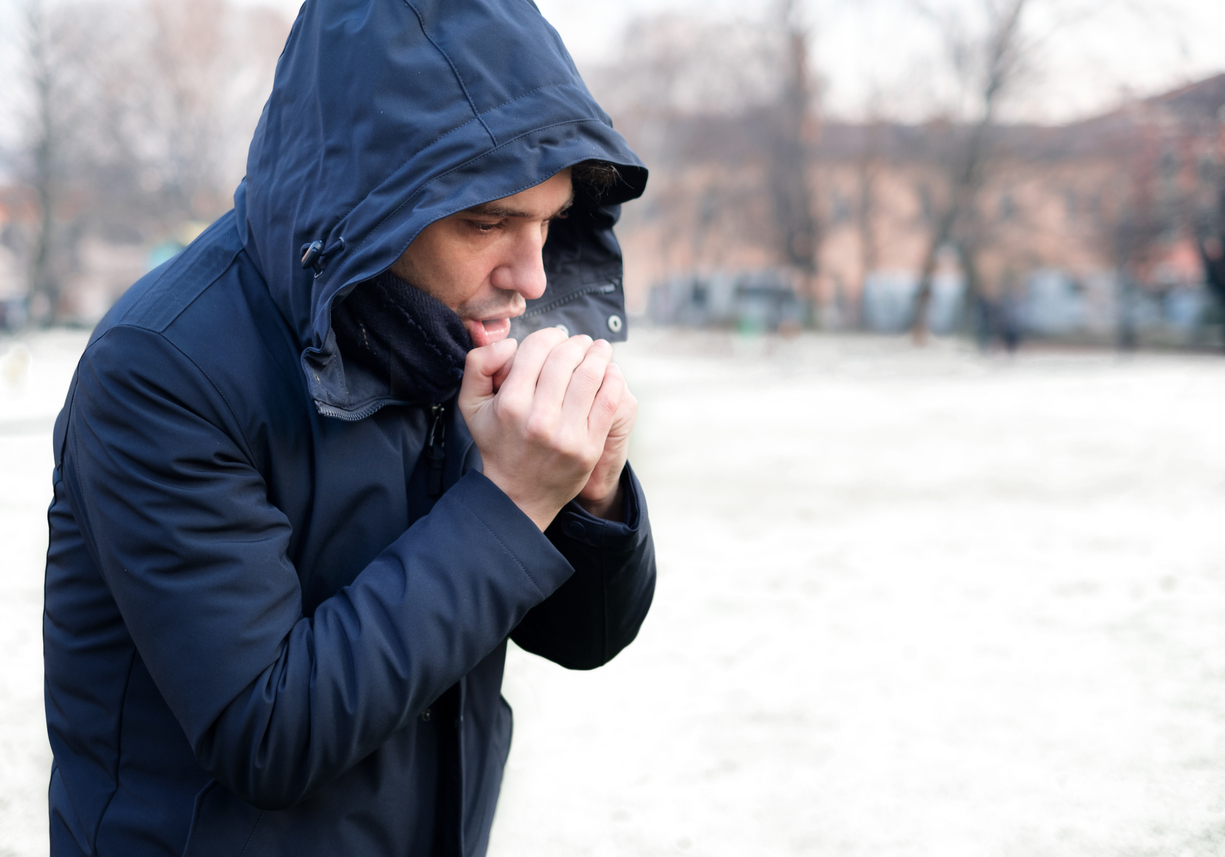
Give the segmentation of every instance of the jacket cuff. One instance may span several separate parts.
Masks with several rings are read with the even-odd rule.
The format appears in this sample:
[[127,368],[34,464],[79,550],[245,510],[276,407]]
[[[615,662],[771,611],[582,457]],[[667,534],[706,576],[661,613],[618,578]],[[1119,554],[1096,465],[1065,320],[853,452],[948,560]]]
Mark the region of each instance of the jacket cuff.
[[559,531],[571,539],[615,554],[633,550],[641,538],[645,516],[645,500],[641,486],[628,461],[619,477],[623,496],[622,521],[611,521],[594,516],[573,499],[564,506],[546,532],[552,535]]
[[494,483],[479,471],[471,470],[444,494],[441,501],[457,502],[482,523],[491,535],[518,563],[524,572],[545,598],[549,595],[573,573],[573,567],[529,517]]

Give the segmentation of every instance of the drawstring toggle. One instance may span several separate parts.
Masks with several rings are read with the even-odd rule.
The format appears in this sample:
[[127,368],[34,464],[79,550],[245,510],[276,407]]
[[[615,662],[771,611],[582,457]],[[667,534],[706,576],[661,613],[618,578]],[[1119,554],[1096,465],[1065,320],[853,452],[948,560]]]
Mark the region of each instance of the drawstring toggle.
[[325,249],[323,241],[318,240],[302,245],[301,268],[306,269],[313,269],[316,278],[323,272],[323,263],[329,255],[342,251],[345,247],[345,240],[341,236],[333,246]]

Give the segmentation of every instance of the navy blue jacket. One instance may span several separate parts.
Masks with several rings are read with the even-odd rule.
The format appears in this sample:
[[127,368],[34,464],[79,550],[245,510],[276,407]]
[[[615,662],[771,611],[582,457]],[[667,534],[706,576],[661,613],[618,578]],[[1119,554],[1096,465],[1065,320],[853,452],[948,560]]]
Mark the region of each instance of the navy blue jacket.
[[[511,717],[500,691],[506,639],[572,669],[601,666],[634,638],[655,586],[653,549],[641,489],[627,466],[625,524],[597,520],[572,502],[543,534],[479,469],[479,456],[452,402],[415,401],[342,357],[330,324],[334,306],[393,262],[426,224],[459,210],[521,191],[580,161],[597,158],[618,164],[623,182],[599,202],[580,192],[572,217],[553,225],[545,253],[549,285],[517,330],[555,323],[608,337],[607,317],[621,313],[620,253],[612,233],[618,203],[640,195],[647,173],[585,89],[557,35],[528,0],[307,0],[288,40],[232,210],[175,259],[138,282],[101,322],[82,358],[56,427],[44,632],[47,725],[54,756],[49,795],[52,855],[481,855],[485,850],[510,738]],[[444,436],[441,497],[432,490],[427,438]],[[301,249],[317,240],[322,253],[304,269]]]

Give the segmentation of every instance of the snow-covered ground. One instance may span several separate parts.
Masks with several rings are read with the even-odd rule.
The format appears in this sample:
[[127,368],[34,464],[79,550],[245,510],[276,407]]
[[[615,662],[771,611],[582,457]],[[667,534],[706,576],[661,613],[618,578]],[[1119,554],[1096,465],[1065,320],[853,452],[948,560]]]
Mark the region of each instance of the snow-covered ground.
[[[917,352],[898,339],[806,338],[787,343],[645,329],[618,353],[642,404],[633,460],[647,488],[661,567],[655,606],[637,642],[606,669],[579,675],[512,651],[505,691],[516,710],[516,735],[490,853],[495,857],[603,855],[829,855],[839,857],[1027,857],[1031,855],[1193,856],[1225,854],[1225,359],[1201,356],[1024,353],[1014,360],[979,356],[947,342]],[[23,382],[0,379],[0,524],[7,594],[0,606],[0,856],[43,855],[48,754],[42,721],[39,628],[51,423],[84,336],[52,333],[25,340],[34,359]]]

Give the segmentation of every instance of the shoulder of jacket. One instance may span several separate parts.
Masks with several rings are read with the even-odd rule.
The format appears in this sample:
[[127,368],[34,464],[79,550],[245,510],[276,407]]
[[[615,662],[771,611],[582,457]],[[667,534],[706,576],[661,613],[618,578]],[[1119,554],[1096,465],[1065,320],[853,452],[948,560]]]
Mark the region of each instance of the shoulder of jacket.
[[258,272],[246,258],[230,214],[216,222],[178,256],[140,280],[124,295],[98,327],[84,352],[64,410],[73,409],[78,386],[107,390],[106,407],[140,410],[150,398],[177,402],[183,409],[213,423],[245,444],[268,414],[269,400],[288,408],[294,385],[295,355],[290,346],[274,347],[270,344],[287,338],[271,304],[257,318],[249,301]]
[[182,253],[134,284],[98,326],[82,359],[109,372],[152,378],[194,372],[203,376],[235,409],[248,397],[250,406],[259,411],[259,400],[286,384],[288,375],[299,374],[296,346],[270,298],[259,300],[268,293],[259,272],[246,255],[234,225],[232,212],[219,219]]
[[124,325],[162,332],[230,269],[243,249],[231,212],[217,220],[189,246],[178,255],[137,282],[119,302],[100,326],[95,338],[113,326]]

